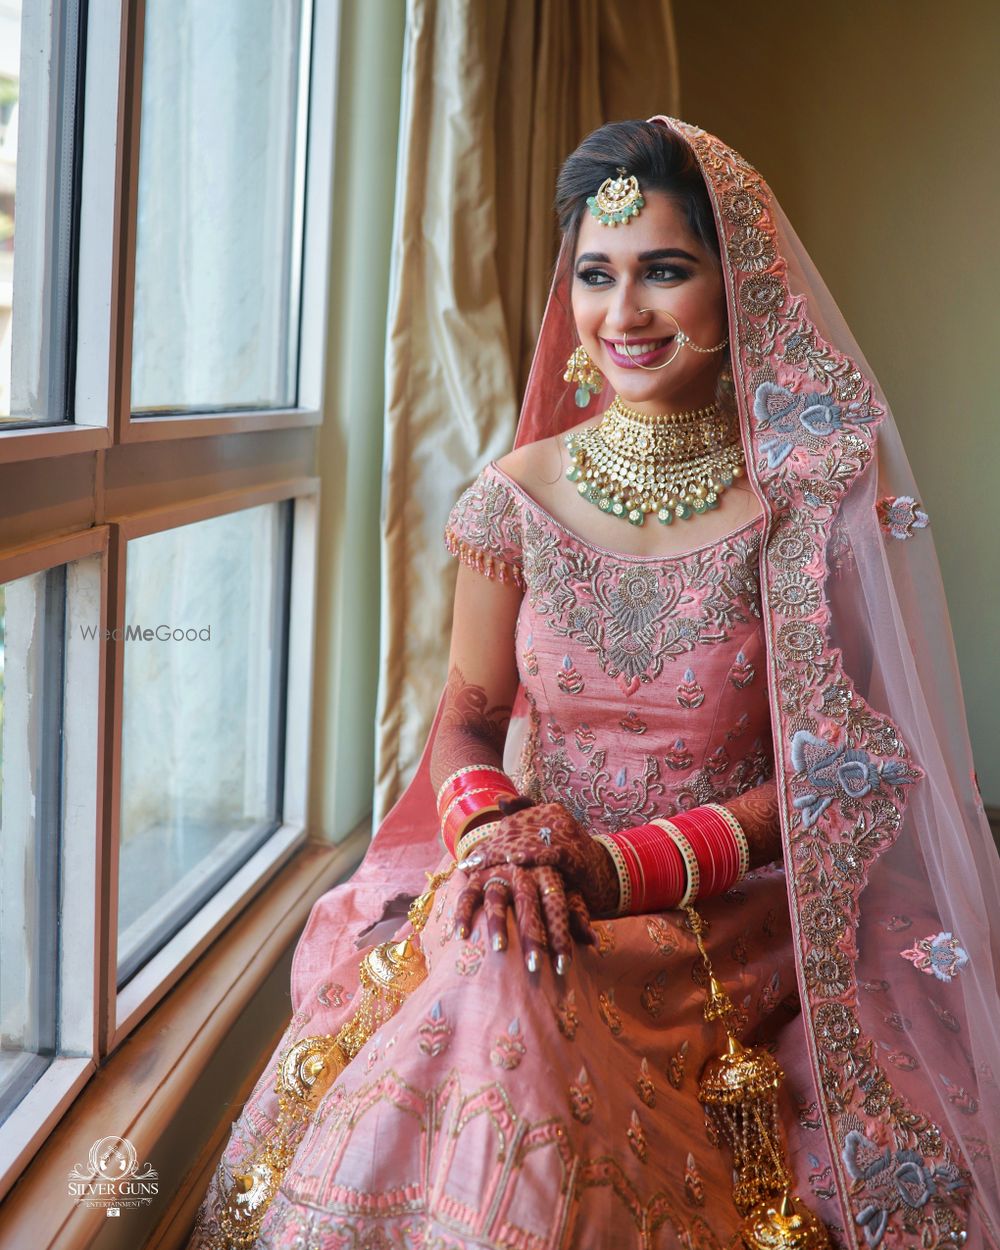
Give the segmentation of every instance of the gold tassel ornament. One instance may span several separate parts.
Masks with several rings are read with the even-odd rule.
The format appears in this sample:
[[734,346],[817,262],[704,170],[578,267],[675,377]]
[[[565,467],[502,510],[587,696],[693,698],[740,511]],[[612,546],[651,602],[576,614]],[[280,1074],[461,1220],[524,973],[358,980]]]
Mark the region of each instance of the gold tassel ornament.
[[[367,954],[359,966],[360,995],[357,1009],[336,1035],[321,1035],[298,1039],[283,1052],[276,1067],[275,1090],[279,1102],[274,1135],[263,1142],[232,1180],[219,1209],[219,1238],[209,1243],[213,1250],[247,1250],[257,1240],[261,1224],[310,1120],[332,1083],[382,1024],[394,1015],[406,997],[427,977],[426,963],[418,942],[408,937],[400,941],[382,943]],[[423,930],[429,918],[437,889],[451,877],[455,865],[429,877],[427,890],[412,902],[407,914],[415,936]]]
[[740,1014],[716,977],[704,943],[705,923],[693,907],[684,909],[707,974],[707,999],[703,1010],[706,1020],[721,1022],[728,1036],[726,1053],[708,1061],[699,1080],[698,1100],[704,1106],[715,1144],[728,1146],[732,1154],[734,1173],[733,1199],[739,1212],[745,1218],[738,1234],[746,1250],[828,1250],[829,1242],[825,1226],[792,1192],[792,1176],[784,1155],[779,1123],[778,1094],[784,1075],[777,1061],[763,1048],[745,1048],[736,1035]]

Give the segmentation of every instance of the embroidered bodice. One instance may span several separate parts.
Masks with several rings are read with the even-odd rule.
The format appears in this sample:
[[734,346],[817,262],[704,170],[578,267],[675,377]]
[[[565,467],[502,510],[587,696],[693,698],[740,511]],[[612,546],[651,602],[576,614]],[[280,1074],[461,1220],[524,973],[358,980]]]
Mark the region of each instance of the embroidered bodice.
[[449,549],[493,577],[512,579],[525,589],[516,629],[517,663],[529,725],[515,781],[534,798],[562,802],[584,826],[595,832],[617,830],[686,808],[729,798],[769,779],[773,765],[757,568],[763,520],[758,518],[726,536],[679,557],[637,557],[611,552],[583,540],[556,521],[495,464],[489,465],[461,497],[450,515],[446,538]]

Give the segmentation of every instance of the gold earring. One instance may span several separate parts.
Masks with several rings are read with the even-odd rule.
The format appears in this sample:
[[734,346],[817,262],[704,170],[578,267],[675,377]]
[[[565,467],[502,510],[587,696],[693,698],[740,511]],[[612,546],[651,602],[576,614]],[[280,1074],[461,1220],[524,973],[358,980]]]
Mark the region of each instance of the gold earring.
[[592,395],[598,394],[603,387],[604,379],[587,352],[582,346],[577,346],[569,358],[563,378],[565,382],[576,382],[575,404],[582,409],[588,406]]

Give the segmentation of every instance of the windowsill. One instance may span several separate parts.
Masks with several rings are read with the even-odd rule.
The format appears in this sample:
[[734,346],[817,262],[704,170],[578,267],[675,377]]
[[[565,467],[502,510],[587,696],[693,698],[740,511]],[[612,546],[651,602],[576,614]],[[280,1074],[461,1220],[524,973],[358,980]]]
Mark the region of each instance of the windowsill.
[[87,1083],[22,1174],[0,1208],[0,1246],[59,1246],[61,1250],[83,1250],[103,1231],[104,1211],[70,1203],[66,1186],[66,1174],[85,1157],[91,1143],[111,1132],[129,1139],[143,1161],[213,1053],[281,956],[302,930],[314,901],[355,868],[368,844],[370,830],[367,821],[338,845],[308,842],[212,945]]
[[0,464],[68,454],[75,454],[98,451],[109,447],[112,442],[111,432],[107,426],[76,424],[67,422],[59,425],[41,425],[35,428],[24,426],[17,429],[4,429],[0,423]]

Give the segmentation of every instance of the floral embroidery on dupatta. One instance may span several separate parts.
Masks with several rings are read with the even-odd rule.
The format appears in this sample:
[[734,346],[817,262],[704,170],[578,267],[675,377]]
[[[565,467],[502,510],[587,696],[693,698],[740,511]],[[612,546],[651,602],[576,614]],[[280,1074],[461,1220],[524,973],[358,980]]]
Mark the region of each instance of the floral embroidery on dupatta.
[[968,962],[969,956],[951,932],[940,932],[934,935],[918,940],[913,947],[900,952],[902,957],[912,963],[915,968],[942,981],[952,981]]
[[877,513],[880,523],[885,531],[897,540],[905,540],[913,536],[915,530],[927,527],[930,519],[928,514],[920,505],[919,501],[910,496],[886,496],[879,500],[876,506]]
[[[728,288],[735,303],[731,324],[738,389],[751,397],[749,470],[772,515],[762,561],[762,599],[775,694],[784,714],[773,725],[779,757],[793,921],[815,1043],[814,1074],[833,1154],[836,1186],[843,1208],[853,1214],[853,1228],[843,1230],[855,1245],[961,1245],[966,1179],[940,1129],[908,1104],[888,1079],[858,1021],[857,936],[860,895],[873,864],[898,837],[908,787],[922,776],[893,722],[867,705],[844,672],[841,653],[826,637],[830,614],[824,591],[826,577],[843,555],[831,540],[840,500],[872,460],[876,428],[883,415],[868,378],[820,334],[810,318],[803,298],[792,293],[778,248],[767,185],[743,158],[695,126],[669,119],[695,151],[717,206]],[[880,508],[880,520],[897,538],[927,524],[915,501],[900,496]]]

